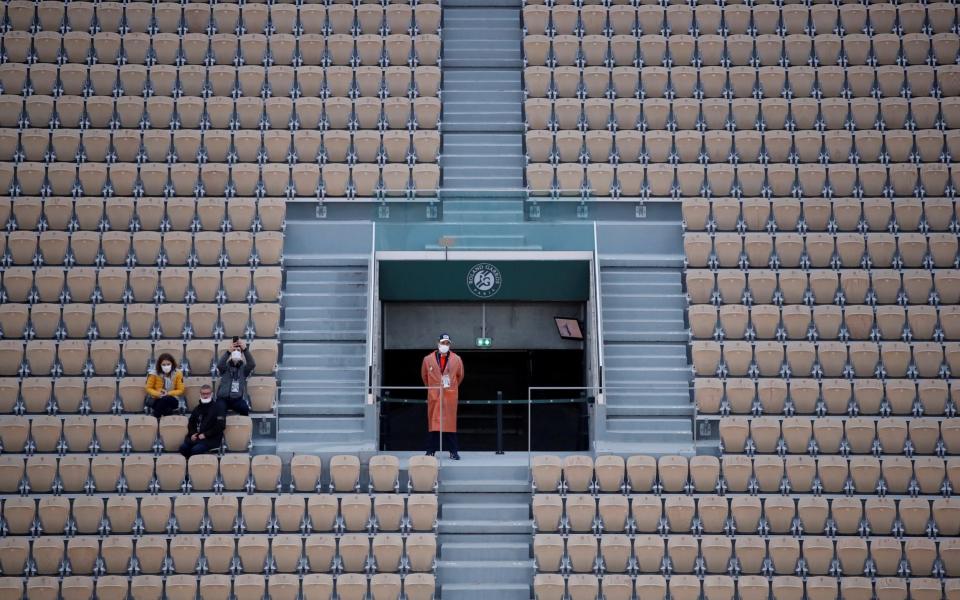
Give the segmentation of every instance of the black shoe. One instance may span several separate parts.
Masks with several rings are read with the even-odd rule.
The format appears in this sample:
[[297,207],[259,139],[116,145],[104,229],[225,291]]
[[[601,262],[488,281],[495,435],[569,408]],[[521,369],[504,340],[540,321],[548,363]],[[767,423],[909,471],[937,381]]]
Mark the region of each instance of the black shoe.
[[461,459],[460,455],[456,452],[451,452],[448,457],[452,460],[461,460]]
[[426,451],[425,454],[427,456],[435,456],[435,452],[433,451]]

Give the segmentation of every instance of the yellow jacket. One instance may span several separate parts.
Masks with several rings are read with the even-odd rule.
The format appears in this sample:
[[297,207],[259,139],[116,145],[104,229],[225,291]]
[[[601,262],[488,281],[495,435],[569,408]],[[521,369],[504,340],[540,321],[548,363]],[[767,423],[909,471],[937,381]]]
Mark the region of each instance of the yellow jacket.
[[[158,398],[163,395],[164,380],[163,376],[152,371],[148,374],[145,389],[147,394],[153,397]],[[167,395],[174,397],[178,397],[183,395],[185,391],[185,387],[183,379],[183,373],[178,369],[173,372],[171,376],[173,384],[173,389],[167,390]]]

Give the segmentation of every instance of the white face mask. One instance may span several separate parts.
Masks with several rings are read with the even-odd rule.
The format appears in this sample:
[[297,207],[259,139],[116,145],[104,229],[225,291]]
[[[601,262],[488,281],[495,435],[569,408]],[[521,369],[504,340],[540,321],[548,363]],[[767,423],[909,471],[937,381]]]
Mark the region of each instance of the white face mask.
[[166,374],[170,373],[172,369],[172,365],[170,364],[162,364],[161,367],[162,372]]
[[239,362],[243,359],[243,355],[239,350],[235,350],[231,352],[231,360],[234,362]]
[[200,398],[200,402],[203,404],[207,404],[211,402],[213,398],[211,394],[210,396],[206,397],[206,398],[202,396]]
[[448,353],[450,348],[449,345],[445,344],[438,344],[438,349],[441,354],[446,354]]

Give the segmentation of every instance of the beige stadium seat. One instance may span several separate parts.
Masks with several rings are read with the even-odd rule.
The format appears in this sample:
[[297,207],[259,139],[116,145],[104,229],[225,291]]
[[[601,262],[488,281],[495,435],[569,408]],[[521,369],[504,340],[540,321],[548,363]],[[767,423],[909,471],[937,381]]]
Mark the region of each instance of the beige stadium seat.
[[359,489],[360,481],[360,462],[358,457],[349,455],[339,455],[331,458],[330,467],[330,491],[333,492],[355,491]]

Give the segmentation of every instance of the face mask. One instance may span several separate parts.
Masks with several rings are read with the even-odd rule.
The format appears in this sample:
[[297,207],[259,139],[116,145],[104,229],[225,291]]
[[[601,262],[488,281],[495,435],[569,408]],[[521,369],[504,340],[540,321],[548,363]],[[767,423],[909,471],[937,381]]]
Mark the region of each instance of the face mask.
[[449,351],[449,346],[445,344],[438,344],[438,349],[441,354],[447,354]]
[[165,364],[161,365],[162,372],[166,374],[170,373],[172,369],[172,365],[168,364]]
[[234,362],[241,362],[241,361],[243,357],[242,353],[238,350],[235,350],[231,352],[231,360]]
[[205,397],[201,396],[199,401],[203,404],[207,404],[211,402],[212,400],[212,394],[211,396]]

